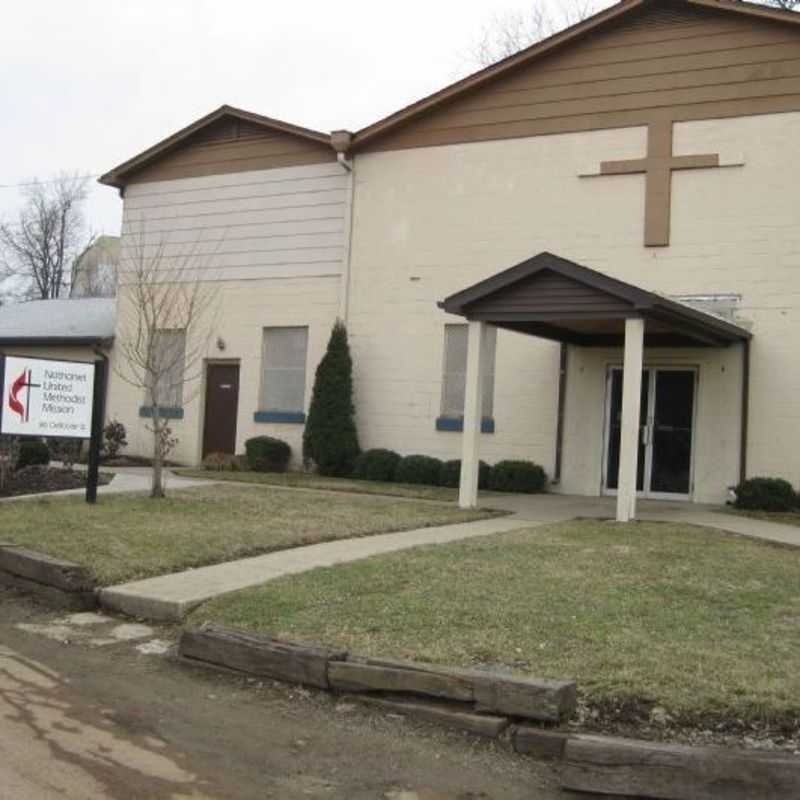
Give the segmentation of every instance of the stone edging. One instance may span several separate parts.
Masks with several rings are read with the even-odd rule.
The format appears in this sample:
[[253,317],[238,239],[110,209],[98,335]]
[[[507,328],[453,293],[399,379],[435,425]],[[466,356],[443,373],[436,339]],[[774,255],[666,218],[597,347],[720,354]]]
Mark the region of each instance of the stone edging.
[[46,602],[59,608],[78,611],[90,610],[97,607],[96,583],[95,579],[89,570],[77,564],[48,556],[18,546],[0,544],[0,583],[21,591],[33,594]]
[[662,800],[781,800],[800,796],[800,758],[790,755],[712,747],[696,747],[598,736],[576,735],[557,730],[553,726],[569,718],[576,707],[576,685],[570,681],[546,681],[484,671],[459,669],[390,659],[358,657],[340,650],[283,641],[209,623],[201,627],[184,629],[179,640],[179,654],[188,661],[337,692],[377,707],[483,736],[507,741],[517,753],[561,762],[562,788],[605,796],[655,798]]

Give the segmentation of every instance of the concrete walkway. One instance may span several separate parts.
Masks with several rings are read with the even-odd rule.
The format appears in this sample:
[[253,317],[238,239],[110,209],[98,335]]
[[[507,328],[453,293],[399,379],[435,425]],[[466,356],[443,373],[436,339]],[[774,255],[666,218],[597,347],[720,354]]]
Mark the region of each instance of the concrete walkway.
[[[343,540],[296,548],[110,587],[101,591],[101,604],[108,609],[151,620],[180,621],[193,609],[209,599],[264,583],[275,578],[357,560],[427,544],[440,544],[577,518],[614,519],[614,498],[558,495],[513,495],[485,494],[481,505],[509,511],[511,515],[506,517]],[[684,523],[705,526],[769,541],[800,546],[800,527],[763,521],[726,513],[720,507],[673,501],[640,501],[637,514],[641,520]],[[173,478],[188,485],[201,485],[207,482]],[[171,484],[175,489],[184,484]]]
[[[800,526],[771,522],[738,515],[727,511],[720,506],[669,500],[639,500],[637,504],[637,519],[644,521],[673,522],[703,526],[773,542],[800,546]],[[512,512],[518,519],[537,521],[581,518],[614,519],[616,497],[590,497],[558,494],[536,495],[486,494],[481,499],[483,505]]]
[[[101,472],[113,472],[114,476],[108,484],[98,486],[98,495],[106,495],[128,493],[149,492],[151,479],[151,469],[147,467],[101,467]],[[181,477],[173,473],[168,469],[164,470],[164,482],[167,490],[182,489],[208,485],[216,481]],[[0,502],[15,502],[29,500],[35,500],[45,497],[58,497],[81,496],[85,495],[86,489],[81,488],[0,498]],[[86,471],[85,465],[75,465],[73,469]],[[58,466],[58,462],[54,462],[53,466]]]
[[[528,527],[537,523],[512,516],[341,540],[285,550],[249,558],[134,582],[103,589],[100,594],[101,605],[107,609],[150,620],[180,621],[193,609],[209,599],[263,583],[282,576],[304,572],[319,567],[331,566],[426,544],[440,544]],[[552,520],[543,519],[538,524]]]

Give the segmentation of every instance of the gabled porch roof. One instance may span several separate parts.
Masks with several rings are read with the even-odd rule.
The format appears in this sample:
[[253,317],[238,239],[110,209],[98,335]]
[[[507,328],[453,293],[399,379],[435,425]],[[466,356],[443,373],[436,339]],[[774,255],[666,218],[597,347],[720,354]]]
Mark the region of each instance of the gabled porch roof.
[[527,334],[583,346],[620,346],[624,343],[625,319],[641,318],[645,320],[645,346],[722,346],[750,339],[750,332],[736,324],[588,268],[547,252],[546,251],[448,297],[438,305],[448,312]]

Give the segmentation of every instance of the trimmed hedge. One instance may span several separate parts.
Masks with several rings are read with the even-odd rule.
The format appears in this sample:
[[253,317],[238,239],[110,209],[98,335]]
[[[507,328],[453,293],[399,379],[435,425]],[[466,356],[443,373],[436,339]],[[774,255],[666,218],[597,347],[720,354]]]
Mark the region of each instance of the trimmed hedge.
[[403,457],[400,461],[395,472],[395,479],[398,483],[432,485],[438,485],[442,466],[442,460],[433,457],[415,454]]
[[503,460],[492,466],[489,481],[489,489],[496,491],[526,493],[539,493],[544,491],[546,483],[546,473],[542,467],[530,461],[518,460]]
[[[439,481],[441,486],[453,488],[458,488],[460,483],[461,460],[457,459],[445,461],[442,465]],[[490,465],[483,461],[479,461],[479,489],[484,490],[489,488],[491,469]]]
[[291,447],[282,440],[267,436],[259,436],[248,439],[245,443],[245,448],[248,464],[252,470],[262,472],[286,472],[291,456]]
[[402,457],[394,451],[382,448],[375,448],[363,452],[357,457],[353,476],[358,479],[383,482],[390,482],[394,480],[396,472]]
[[740,509],[779,512],[791,511],[800,505],[798,496],[789,482],[780,478],[754,477],[744,481],[735,487],[736,499],[735,506]]
[[21,441],[19,447],[19,454],[17,459],[16,468],[19,470],[32,465],[42,465],[47,466],[50,462],[50,451],[47,443],[41,440],[30,439]]

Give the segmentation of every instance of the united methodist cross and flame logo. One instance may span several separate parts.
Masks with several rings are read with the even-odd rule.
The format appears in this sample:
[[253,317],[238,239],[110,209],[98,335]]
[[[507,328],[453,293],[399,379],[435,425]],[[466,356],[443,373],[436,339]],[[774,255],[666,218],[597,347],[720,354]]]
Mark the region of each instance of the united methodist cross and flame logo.
[[[22,373],[13,381],[10,387],[7,403],[10,410],[18,415],[21,422],[28,422],[30,410],[30,397],[31,389],[40,387],[40,384],[33,383],[32,378],[32,370],[28,369],[23,369]],[[24,398],[20,397],[24,392]]]

